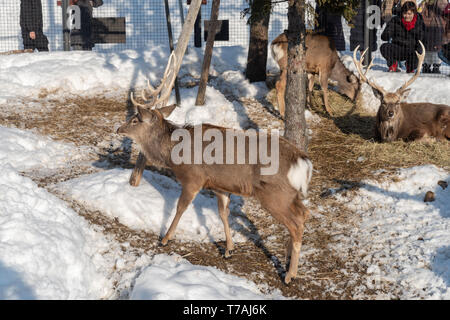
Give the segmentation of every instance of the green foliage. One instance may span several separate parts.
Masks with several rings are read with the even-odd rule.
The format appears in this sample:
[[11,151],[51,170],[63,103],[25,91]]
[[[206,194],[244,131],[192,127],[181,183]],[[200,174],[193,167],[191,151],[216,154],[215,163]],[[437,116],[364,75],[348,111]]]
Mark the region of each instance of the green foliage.
[[317,5],[327,8],[328,11],[342,15],[346,20],[349,23],[356,14],[358,8],[361,4],[361,0],[344,0],[346,1],[340,0],[316,0]]
[[[245,9],[241,12],[241,17],[243,18],[248,15],[249,16],[247,23],[250,24],[254,22],[262,19],[271,13],[273,9],[275,4],[289,1],[287,0],[245,0],[249,3],[249,7]],[[324,7],[331,12],[340,14],[345,18],[347,22],[351,21],[361,3],[361,0],[316,0],[316,4]],[[305,1],[307,13],[314,15],[314,7]]]

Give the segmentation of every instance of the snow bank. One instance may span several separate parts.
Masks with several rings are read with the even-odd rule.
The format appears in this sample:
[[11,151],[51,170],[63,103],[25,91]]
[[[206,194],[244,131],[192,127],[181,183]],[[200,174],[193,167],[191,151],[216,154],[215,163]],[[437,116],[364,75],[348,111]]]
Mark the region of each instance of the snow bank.
[[[149,171],[144,171],[140,186],[136,188],[129,185],[128,181],[132,170],[114,169],[85,176],[58,184],[54,188],[94,210],[99,210],[110,217],[118,218],[120,222],[134,229],[157,233],[164,236],[176,212],[176,205],[181,192],[181,186],[169,178]],[[224,240],[223,226],[217,210],[217,200],[202,194],[198,194],[195,200],[190,204],[180,221],[175,234],[175,238],[186,240],[201,241],[206,242]],[[237,231],[242,230],[244,222],[233,218],[230,225],[234,241],[243,241],[246,239]],[[232,196],[231,210],[239,205],[239,198]]]
[[150,266],[142,271],[142,272],[136,280],[134,288],[131,295],[131,299],[138,300],[148,299],[151,300],[237,300],[284,299],[278,290],[273,294],[269,295],[262,294],[255,284],[245,279],[238,277],[226,274],[213,267],[208,267],[193,265],[187,261],[176,255],[171,256],[163,255],[157,255]]
[[8,163],[17,170],[25,170],[43,166],[47,169],[53,169],[61,166],[65,164],[69,161],[79,160],[88,155],[88,148],[78,148],[71,144],[56,142],[49,138],[36,135],[30,131],[26,131],[13,128],[8,128],[0,126],[0,135],[2,143],[0,145],[0,165]]
[[106,246],[101,237],[90,230],[86,222],[62,201],[40,188],[29,179],[21,176],[9,165],[2,165],[0,170],[0,299],[91,299],[103,297],[110,287],[105,277],[97,271],[96,260],[101,259],[97,254],[100,245]]
[[[399,170],[393,181],[388,180],[380,183],[372,181],[365,181],[357,194],[349,198],[338,195],[337,198],[347,203],[348,207],[362,215],[362,224],[355,236],[366,256],[360,261],[368,267],[368,273],[375,282],[379,280],[398,286],[396,294],[403,299],[450,299],[450,187],[444,190],[436,183],[441,180],[450,183],[450,173],[431,165],[422,166]],[[423,202],[426,191],[434,191],[437,201],[427,203]],[[388,289],[394,291],[393,286]]]

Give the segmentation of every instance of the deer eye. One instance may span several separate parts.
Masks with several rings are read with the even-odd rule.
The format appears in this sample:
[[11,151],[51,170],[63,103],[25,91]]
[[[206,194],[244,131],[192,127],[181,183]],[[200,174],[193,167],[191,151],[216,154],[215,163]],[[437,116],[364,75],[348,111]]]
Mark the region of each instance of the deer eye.
[[132,120],[132,124],[137,124],[139,122],[137,118],[135,118]]

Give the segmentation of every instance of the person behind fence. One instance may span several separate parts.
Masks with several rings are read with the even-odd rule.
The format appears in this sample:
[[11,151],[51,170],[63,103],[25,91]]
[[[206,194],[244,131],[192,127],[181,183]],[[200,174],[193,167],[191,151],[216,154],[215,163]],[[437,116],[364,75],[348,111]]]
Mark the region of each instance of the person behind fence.
[[71,31],[70,38],[71,46],[73,50],[92,50],[95,44],[92,38],[92,23],[93,15],[92,17],[93,8],[103,5],[103,0],[71,0],[71,5],[76,5],[80,8],[81,20],[81,29],[74,29]]
[[25,50],[29,49],[41,51],[48,51],[48,38],[44,35],[43,30],[42,5],[41,0],[21,0],[20,5],[20,24],[23,41],[23,45]]
[[401,8],[404,3],[408,1],[410,1],[414,2],[417,7],[417,1],[415,0],[384,0],[381,7],[382,11],[382,20],[386,23],[387,23],[391,20],[393,15],[400,16],[401,14]]
[[337,51],[345,51],[345,41],[341,19],[341,15],[336,13],[331,12],[324,7],[318,4],[316,5],[317,25],[315,31],[319,34],[324,35],[328,37],[333,40],[334,44]]
[[425,24],[424,43],[426,49],[426,53],[422,73],[440,73],[440,60],[437,53],[441,50],[443,42],[446,22],[444,18],[444,11],[448,1],[446,0],[424,0],[420,5],[418,10],[422,15]]
[[447,64],[450,65],[450,4],[449,2],[444,10],[444,17],[446,22],[446,26],[445,30],[443,43],[442,48],[439,52],[438,54],[440,59]]
[[381,39],[388,42],[381,45],[380,50],[382,55],[386,60],[389,67],[389,72],[398,72],[398,65],[399,61],[406,61],[406,72],[409,73],[414,72],[417,66],[418,60],[415,51],[422,52],[418,42],[419,40],[423,42],[424,28],[424,23],[421,15],[417,12],[417,8],[414,2],[408,1],[403,4],[401,11],[401,16],[393,16],[385,28],[381,35]]
[[[365,49],[364,34],[364,19],[366,8],[365,4],[365,0],[362,0],[358,8],[356,15],[352,18],[352,23],[354,26],[350,31],[350,50],[354,51],[357,46],[360,45],[360,51],[363,51]],[[371,51],[377,51],[377,28],[370,28],[369,35],[369,45]],[[381,5],[381,0],[369,0],[369,5],[373,6],[372,5],[380,7]]]

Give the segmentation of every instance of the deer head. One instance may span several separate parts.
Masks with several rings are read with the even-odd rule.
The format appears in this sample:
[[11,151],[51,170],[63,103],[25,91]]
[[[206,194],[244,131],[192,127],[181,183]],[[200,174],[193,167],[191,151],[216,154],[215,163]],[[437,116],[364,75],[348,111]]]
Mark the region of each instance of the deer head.
[[372,60],[364,73],[361,61],[364,59],[367,49],[362,53],[360,60],[357,60],[356,56],[359,46],[353,51],[353,60],[359,74],[361,82],[365,82],[373,89],[374,93],[380,100],[381,104],[377,114],[377,129],[381,139],[384,141],[391,141],[396,140],[400,122],[402,121],[403,115],[401,105],[408,95],[410,90],[408,87],[419,77],[425,56],[425,48],[421,41],[418,41],[422,48],[422,52],[420,55],[416,50],[416,54],[418,58],[418,66],[414,75],[399,88],[394,92],[388,92],[382,87],[368,79],[366,75],[369,70],[373,65],[373,58]]

